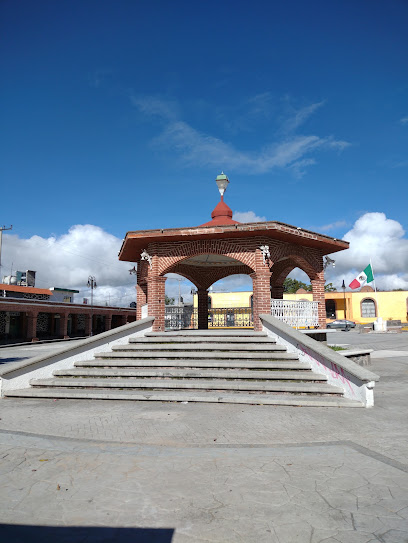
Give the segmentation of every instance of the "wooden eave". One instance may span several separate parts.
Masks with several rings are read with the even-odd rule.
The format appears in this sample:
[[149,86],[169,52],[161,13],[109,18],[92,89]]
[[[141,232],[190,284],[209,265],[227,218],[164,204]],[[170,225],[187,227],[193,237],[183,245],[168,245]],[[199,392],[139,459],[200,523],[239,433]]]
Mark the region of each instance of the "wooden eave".
[[228,238],[235,239],[244,239],[250,237],[266,236],[281,241],[319,249],[323,255],[334,253],[349,248],[349,242],[340,240],[328,236],[292,226],[287,224],[274,221],[255,223],[241,223],[233,225],[191,227],[147,230],[129,231],[123,241],[119,254],[119,260],[131,262],[138,262],[142,251],[147,248],[150,243],[183,242],[212,239],[216,240]]

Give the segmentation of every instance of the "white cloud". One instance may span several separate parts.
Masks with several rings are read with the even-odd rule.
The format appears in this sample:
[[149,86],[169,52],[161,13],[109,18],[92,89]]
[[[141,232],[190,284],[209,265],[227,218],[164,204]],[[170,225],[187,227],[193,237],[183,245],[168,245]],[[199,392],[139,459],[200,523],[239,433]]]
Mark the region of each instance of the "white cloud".
[[[291,170],[298,176],[303,175],[306,166],[310,166],[316,162],[310,155],[319,151],[334,150],[341,151],[350,145],[347,141],[337,140],[332,136],[321,137],[314,135],[288,135],[281,140],[265,144],[258,152],[241,151],[232,144],[221,139],[201,132],[178,118],[175,105],[152,97],[139,97],[131,96],[132,104],[144,114],[161,118],[164,127],[162,133],[152,142],[158,146],[177,151],[178,155],[185,163],[202,166],[212,166],[225,169],[243,171],[255,174],[268,172],[276,168],[287,168]],[[323,103],[320,102],[298,111],[290,122],[293,130],[308,118]],[[258,101],[265,100],[265,96],[261,95]]]
[[403,226],[397,221],[387,218],[385,214],[380,212],[371,212],[365,214],[358,219],[351,230],[345,234],[344,239],[350,242],[350,249],[330,255],[336,260],[335,269],[329,267],[326,271],[327,280],[335,283],[338,288],[344,278],[347,286],[354,277],[369,264],[371,259],[377,286],[382,289],[408,288],[408,243]]
[[218,281],[214,283],[213,288],[214,292],[223,292],[246,291],[252,291],[253,287],[252,279],[248,275],[240,274],[235,274],[237,275],[232,275],[224,279]]
[[400,120],[401,125],[402,124],[408,124],[408,116],[406,116],[402,118]]
[[169,120],[173,120],[176,118],[178,111],[178,107],[174,102],[166,101],[156,97],[152,96],[142,96],[132,95],[130,98],[132,104],[136,107],[143,113],[150,116],[157,116],[157,117]]
[[334,229],[341,228],[347,225],[347,222],[343,220],[339,220],[329,224],[321,226],[318,229],[318,231],[326,232]]
[[233,220],[235,220],[239,222],[246,223],[262,222],[266,221],[266,217],[262,216],[258,216],[253,212],[255,211],[244,211],[246,212],[235,211],[233,214]]
[[307,284],[310,284],[310,279],[308,275],[302,270],[299,268],[294,268],[288,275],[289,278],[296,279]]
[[245,171],[251,173],[265,173],[275,168],[291,168],[301,175],[305,166],[315,163],[313,159],[303,157],[318,150],[336,149],[341,151],[349,145],[346,141],[338,141],[331,137],[323,138],[316,136],[293,136],[281,142],[269,144],[256,153],[248,152],[243,152],[235,148],[231,143],[227,143],[217,138],[200,133],[185,122],[177,121],[168,124],[163,132],[155,141],[156,145],[165,146],[177,150],[184,161],[189,164],[220,167],[221,164],[224,169]]
[[284,123],[283,128],[287,131],[294,131],[300,126],[316,111],[326,102],[322,101],[303,107],[298,110],[293,112],[293,113]]
[[130,302],[135,300],[135,276],[130,276],[128,270],[133,266],[129,263],[119,261],[117,256],[121,245],[121,240],[96,225],[73,225],[66,234],[44,238],[36,236],[26,239],[21,238],[17,235],[4,235],[3,240],[2,263],[2,275],[10,274],[11,265],[14,271],[31,269],[37,271],[36,284],[39,288],[64,287],[80,290],[80,294],[76,295],[76,301],[82,301],[83,297],[90,297],[90,291],[87,286],[88,275],[95,276],[98,285],[94,292],[95,303],[105,304],[110,299],[112,304],[128,306]]

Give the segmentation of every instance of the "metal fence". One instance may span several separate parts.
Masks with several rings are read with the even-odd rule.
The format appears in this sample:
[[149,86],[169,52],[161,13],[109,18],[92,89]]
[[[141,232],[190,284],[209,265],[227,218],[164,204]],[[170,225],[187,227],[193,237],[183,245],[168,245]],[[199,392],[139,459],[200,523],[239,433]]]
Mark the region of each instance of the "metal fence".
[[[319,326],[318,317],[318,302],[275,299],[271,299],[271,315],[293,327],[298,328],[316,328]],[[239,307],[235,308],[208,308],[208,329],[223,328],[253,328],[253,317],[252,308],[248,307]],[[198,320],[197,309],[190,306],[165,306],[165,330],[194,329],[198,329]]]
[[253,320],[252,309],[249,307],[239,307],[237,308],[210,308],[208,311],[208,328],[253,328]]
[[[236,308],[208,308],[208,328],[253,328],[253,320],[252,309],[249,307],[240,307]],[[165,306],[165,330],[190,329],[198,329],[198,320],[197,309],[190,306]]]
[[165,329],[168,330],[191,329],[197,329],[197,310],[190,306],[165,306]]
[[271,315],[291,326],[297,328],[316,328],[319,326],[318,315],[318,302],[310,301],[287,300],[279,299],[271,299]]

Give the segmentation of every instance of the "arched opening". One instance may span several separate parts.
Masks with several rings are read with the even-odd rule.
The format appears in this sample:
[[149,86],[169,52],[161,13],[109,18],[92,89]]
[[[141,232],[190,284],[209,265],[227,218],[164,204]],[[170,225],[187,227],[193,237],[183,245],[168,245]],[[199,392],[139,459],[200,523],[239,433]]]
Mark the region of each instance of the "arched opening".
[[208,313],[208,328],[244,328],[248,329],[253,327],[253,298],[252,279],[246,274],[231,274],[213,283],[209,289],[212,305]]
[[377,316],[377,312],[376,303],[374,299],[368,298],[366,298],[361,301],[361,317],[364,318],[376,318]]
[[197,291],[196,285],[186,277],[182,275],[174,273],[169,273],[165,275],[166,279],[165,288],[165,330],[190,329],[197,328],[197,313],[194,309],[194,296]]
[[282,299],[284,295],[296,295],[297,291],[301,289],[303,294],[306,292],[312,292],[312,286],[311,281],[314,277],[314,274],[310,277],[306,271],[291,259],[287,258],[275,263],[272,268],[271,285],[271,296],[275,299]]
[[324,275],[314,270],[310,264],[301,257],[294,256],[284,258],[273,265],[271,279],[271,315],[296,328],[316,328],[325,326],[326,318],[326,309],[324,295]]
[[[208,253],[201,253],[184,258],[169,266],[164,270],[166,279],[166,300],[173,298],[177,300],[183,296],[170,293],[171,278],[180,281],[179,286],[183,284],[187,299],[192,305],[193,311],[191,317],[185,316],[181,319],[180,315],[188,313],[184,296],[182,304],[178,302],[178,306],[183,305],[184,309],[177,310],[166,306],[165,310],[167,322],[165,329],[169,329],[169,321],[174,319],[168,315],[176,314],[179,321],[179,327],[197,327],[201,329],[212,327],[221,322],[221,318],[216,319],[213,315],[223,313],[219,310],[226,308],[214,307],[220,303],[215,301],[213,294],[226,289],[231,291],[231,276],[246,276],[254,272],[252,268],[237,259],[227,255]],[[237,323],[241,323],[243,319],[237,318],[235,310],[225,313],[225,325],[229,327],[236,327]],[[251,280],[247,277],[248,289],[252,295]],[[249,294],[245,303],[249,315]],[[184,287],[188,281],[188,288]],[[192,293],[195,299],[190,298]],[[232,304],[228,302],[228,307]],[[248,317],[245,322],[249,321]]]

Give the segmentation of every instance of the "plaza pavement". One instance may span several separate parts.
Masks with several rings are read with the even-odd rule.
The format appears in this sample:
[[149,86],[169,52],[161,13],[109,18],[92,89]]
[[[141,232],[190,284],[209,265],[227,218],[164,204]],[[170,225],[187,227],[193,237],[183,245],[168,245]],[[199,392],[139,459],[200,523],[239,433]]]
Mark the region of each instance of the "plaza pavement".
[[[408,334],[361,334],[353,331],[330,334],[330,343],[374,348],[371,370],[381,376],[375,390],[374,409],[310,408],[215,404],[6,399],[0,402],[0,540],[14,543],[26,541],[87,542],[100,541],[182,543],[192,542],[361,543],[408,543]],[[0,360],[38,355],[39,345],[22,351],[20,347],[0,349]]]

